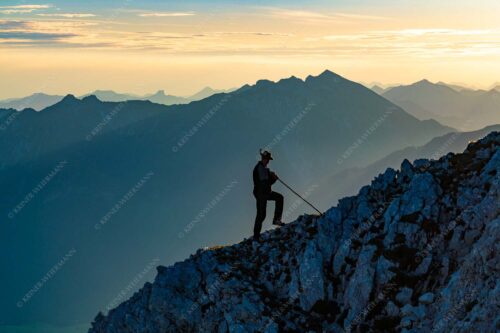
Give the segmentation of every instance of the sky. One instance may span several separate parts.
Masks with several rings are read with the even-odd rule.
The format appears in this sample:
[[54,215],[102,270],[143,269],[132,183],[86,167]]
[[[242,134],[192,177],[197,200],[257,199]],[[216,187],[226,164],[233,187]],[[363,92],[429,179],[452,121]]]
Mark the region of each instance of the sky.
[[276,80],[293,75],[303,78],[328,69],[352,80],[365,83],[379,82],[384,84],[409,83],[424,79],[462,84],[487,89],[500,79],[500,0],[452,1],[404,0],[394,1],[382,0],[236,1],[212,0],[155,1],[151,0],[21,1],[0,0],[0,99],[25,96],[35,92],[58,94],[82,94],[98,89],[105,89],[140,94],[150,93],[161,89],[173,95],[189,95],[207,86],[220,89],[237,87],[261,79]]

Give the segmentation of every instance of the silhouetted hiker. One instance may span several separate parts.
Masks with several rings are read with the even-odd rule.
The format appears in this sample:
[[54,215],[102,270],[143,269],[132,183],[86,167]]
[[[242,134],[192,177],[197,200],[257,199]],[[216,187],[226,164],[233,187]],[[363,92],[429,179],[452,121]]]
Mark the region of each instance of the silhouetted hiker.
[[266,215],[267,201],[275,201],[275,209],[273,221],[273,224],[281,226],[285,224],[281,221],[283,209],[283,196],[279,193],[272,191],[271,186],[278,180],[278,176],[267,167],[269,161],[273,159],[270,152],[260,150],[261,159],[254,168],[253,173],[253,178],[254,186],[253,193],[256,199],[257,212],[255,220],[254,231],[254,240],[260,240],[260,235],[262,224],[265,219]]

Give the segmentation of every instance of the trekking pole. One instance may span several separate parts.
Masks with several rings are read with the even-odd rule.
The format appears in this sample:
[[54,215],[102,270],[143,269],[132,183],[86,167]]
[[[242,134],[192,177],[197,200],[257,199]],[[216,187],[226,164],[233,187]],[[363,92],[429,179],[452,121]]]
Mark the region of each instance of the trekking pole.
[[280,179],[278,178],[279,181],[292,192],[296,195],[301,199],[315,210],[322,216],[325,214],[323,213],[317,209],[317,208],[304,198],[298,193],[294,190],[288,185]]

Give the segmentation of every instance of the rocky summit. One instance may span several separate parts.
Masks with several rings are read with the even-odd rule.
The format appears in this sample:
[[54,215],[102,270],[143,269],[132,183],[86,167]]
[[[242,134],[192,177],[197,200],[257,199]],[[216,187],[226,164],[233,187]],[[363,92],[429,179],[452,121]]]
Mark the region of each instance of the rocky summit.
[[437,160],[403,161],[400,170],[388,169],[359,191],[358,195],[342,199],[322,217],[306,215],[283,227],[264,233],[260,244],[247,240],[235,245],[200,250],[189,258],[170,267],[159,267],[155,282],[146,284],[128,300],[105,315],[98,314],[89,333],[221,332],[369,332],[388,331],[411,332],[497,332],[500,327],[500,262],[498,258],[500,243],[500,132],[493,132],[481,140],[469,144],[463,153],[446,155]]

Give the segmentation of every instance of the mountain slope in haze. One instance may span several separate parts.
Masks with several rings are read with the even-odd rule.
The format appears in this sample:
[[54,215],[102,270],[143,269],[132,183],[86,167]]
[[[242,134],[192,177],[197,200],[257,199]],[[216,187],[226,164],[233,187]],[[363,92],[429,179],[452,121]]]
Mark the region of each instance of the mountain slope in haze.
[[371,83],[365,83],[364,86],[375,92],[380,95],[384,92],[394,87],[400,85],[398,84],[385,84],[378,82],[373,82]]
[[100,312],[88,333],[195,332],[413,332],[495,332],[498,328],[498,300],[500,296],[500,257],[500,133],[495,131],[480,141],[470,144],[463,153],[447,155],[436,161],[420,160],[412,164],[405,159],[399,171],[388,169],[359,191],[357,196],[342,199],[322,217],[304,216],[290,224],[266,233],[261,244],[247,240],[235,245],[201,250],[186,260],[169,267],[158,266],[154,283],[147,283],[128,300],[113,309],[105,316]]
[[200,100],[219,93],[229,93],[233,91],[237,90],[237,88],[233,88],[225,90],[221,89],[214,89],[210,87],[206,87],[204,88],[198,92],[188,97],[189,101],[195,101]]
[[376,85],[373,85],[370,89],[380,95],[381,95],[388,89],[390,88],[384,88],[380,86]]
[[459,92],[464,91],[472,91],[477,90],[464,84],[457,83],[457,84],[452,83],[448,83],[441,81],[440,81],[435,84],[446,86],[454,90]]
[[[255,208],[252,194],[251,174],[259,148],[268,147],[276,157],[271,166],[282,178],[301,192],[321,180],[324,175],[352,167],[368,165],[396,150],[409,146],[417,146],[453,130],[433,121],[420,121],[385,99],[361,85],[326,70],[320,75],[301,80],[293,77],[275,82],[264,80],[230,93],[217,94],[186,105],[164,106],[147,101],[103,102],[94,96],[79,99],[68,95],[60,102],[40,112],[26,111],[15,113],[15,119],[0,134],[0,179],[2,198],[0,210],[6,213],[10,223],[0,225],[1,267],[11,267],[3,279],[9,286],[0,299],[0,321],[6,324],[46,321],[54,326],[70,325],[90,320],[96,309],[105,307],[156,257],[170,263],[186,256],[200,246],[234,242],[251,233]],[[72,249],[77,251],[60,271],[19,310],[15,305],[47,271]],[[286,194],[285,209],[289,210],[295,197],[277,184],[275,189]],[[2,117],[12,117],[13,111],[0,111]],[[148,271],[142,275],[144,279],[151,277],[153,272]],[[128,295],[137,287],[133,287],[123,292]],[[300,213],[291,209],[290,217]],[[67,298],[80,300],[67,303]],[[240,216],[249,216],[246,222]]]
[[491,85],[489,89],[491,90],[493,89],[499,91],[500,91],[500,82],[495,82],[495,83]]
[[436,159],[440,156],[449,152],[456,153],[463,151],[469,142],[478,140],[493,131],[500,131],[500,125],[493,125],[477,131],[467,132],[457,132],[449,133],[439,137],[434,138],[424,145],[419,147],[408,147],[394,152],[376,162],[364,167],[355,167],[341,171],[329,177],[325,177],[322,183],[325,183],[330,190],[328,192],[319,190],[311,193],[310,200],[325,205],[324,199],[329,194],[334,198],[340,198],[346,196],[355,194],[356,190],[369,183],[375,176],[384,171],[387,167],[397,168],[402,160],[406,159],[410,160],[425,159]]
[[30,108],[39,111],[49,106],[57,103],[62,100],[63,96],[54,95],[50,95],[42,93],[36,93],[29,96],[21,98],[16,98],[4,100],[0,101],[0,109],[9,109],[11,108],[19,111],[25,109]]
[[493,90],[487,91],[466,89],[458,91],[446,85],[432,83],[427,80],[423,80],[410,85],[395,87],[385,91],[382,95],[389,100],[405,109],[406,111],[420,119],[434,119],[444,124],[463,130],[476,130],[492,124],[500,123],[500,92]]

